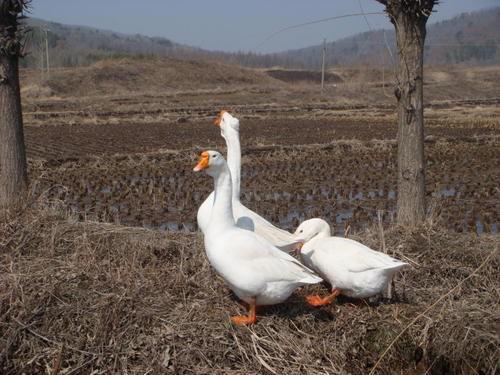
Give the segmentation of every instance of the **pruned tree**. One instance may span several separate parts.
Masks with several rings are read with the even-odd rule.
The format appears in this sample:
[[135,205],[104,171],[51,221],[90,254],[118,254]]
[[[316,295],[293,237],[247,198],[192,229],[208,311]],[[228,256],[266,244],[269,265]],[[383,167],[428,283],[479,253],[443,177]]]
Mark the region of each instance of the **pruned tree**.
[[25,192],[27,185],[27,169],[24,139],[20,92],[18,64],[23,48],[23,28],[19,22],[28,5],[29,0],[0,0],[0,207],[7,207],[19,201]]
[[423,65],[424,45],[426,34],[426,23],[434,7],[439,2],[435,0],[375,0],[384,5],[391,22],[395,28],[399,59],[397,68],[395,93],[398,104],[398,184],[397,217],[400,224],[413,226],[424,220],[425,215],[425,173],[424,140],[423,91]]

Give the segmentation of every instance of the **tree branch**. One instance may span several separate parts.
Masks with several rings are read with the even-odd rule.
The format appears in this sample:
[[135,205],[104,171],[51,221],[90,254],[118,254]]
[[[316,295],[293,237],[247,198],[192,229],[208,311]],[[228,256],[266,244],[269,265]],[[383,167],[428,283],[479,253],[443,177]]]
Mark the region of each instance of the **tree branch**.
[[14,56],[22,56],[22,51],[25,39],[25,34],[27,30],[27,26],[19,22],[19,21],[25,18],[24,12],[28,10],[31,0],[0,0],[0,54]]

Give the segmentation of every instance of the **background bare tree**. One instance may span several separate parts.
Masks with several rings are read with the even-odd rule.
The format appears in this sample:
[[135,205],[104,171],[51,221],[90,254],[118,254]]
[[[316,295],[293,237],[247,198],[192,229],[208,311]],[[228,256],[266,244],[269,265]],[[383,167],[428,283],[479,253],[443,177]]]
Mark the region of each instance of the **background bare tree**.
[[397,216],[400,224],[412,226],[422,221],[425,216],[425,173],[424,140],[423,93],[423,59],[427,20],[438,0],[376,0],[385,6],[388,15],[395,28],[399,59],[396,77],[397,83],[395,92],[398,102],[398,185]]
[[18,21],[23,17],[23,13],[29,2],[28,0],[0,0],[0,207],[6,207],[18,201],[25,191],[27,184],[27,172],[21,104],[18,65],[22,49],[23,30]]

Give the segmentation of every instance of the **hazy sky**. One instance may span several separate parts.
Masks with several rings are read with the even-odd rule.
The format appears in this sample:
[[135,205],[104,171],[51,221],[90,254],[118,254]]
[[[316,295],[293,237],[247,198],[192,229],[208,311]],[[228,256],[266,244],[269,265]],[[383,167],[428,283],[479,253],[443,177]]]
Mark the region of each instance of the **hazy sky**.
[[[368,30],[368,25],[363,17],[347,18],[309,26],[284,32],[263,43],[267,37],[283,27],[329,17],[360,12],[360,2],[365,12],[380,12],[384,8],[374,0],[191,0],[33,0],[31,16],[67,24],[91,26],[131,34],[139,33],[150,36],[163,36],[176,42],[212,50],[271,52],[303,47],[318,44],[325,38],[330,41]],[[500,0],[442,0],[436,11],[431,17],[429,22],[434,22],[452,17],[457,14],[500,5]],[[385,15],[371,15],[366,17],[372,29],[391,27]]]

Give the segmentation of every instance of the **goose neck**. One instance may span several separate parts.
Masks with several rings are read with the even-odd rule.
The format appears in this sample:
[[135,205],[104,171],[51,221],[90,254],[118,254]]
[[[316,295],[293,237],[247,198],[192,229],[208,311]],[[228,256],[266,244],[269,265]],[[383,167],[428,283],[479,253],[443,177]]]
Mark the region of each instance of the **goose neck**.
[[330,237],[331,236],[329,228],[322,228],[311,237],[307,242],[307,243],[312,244],[319,240]]
[[326,229],[321,230],[316,237],[316,238],[320,239],[321,238],[326,238],[331,236],[331,232],[329,228],[324,228]]
[[230,170],[225,166],[220,173],[214,177],[214,201],[211,213],[210,223],[210,227],[219,230],[234,226],[235,222],[233,214],[232,203],[232,186]]
[[229,129],[229,130],[225,132],[224,137],[226,141],[227,147],[227,161],[229,169],[231,174],[232,186],[233,199],[239,200],[240,196],[241,168],[241,148],[239,136],[239,132],[233,129]]

